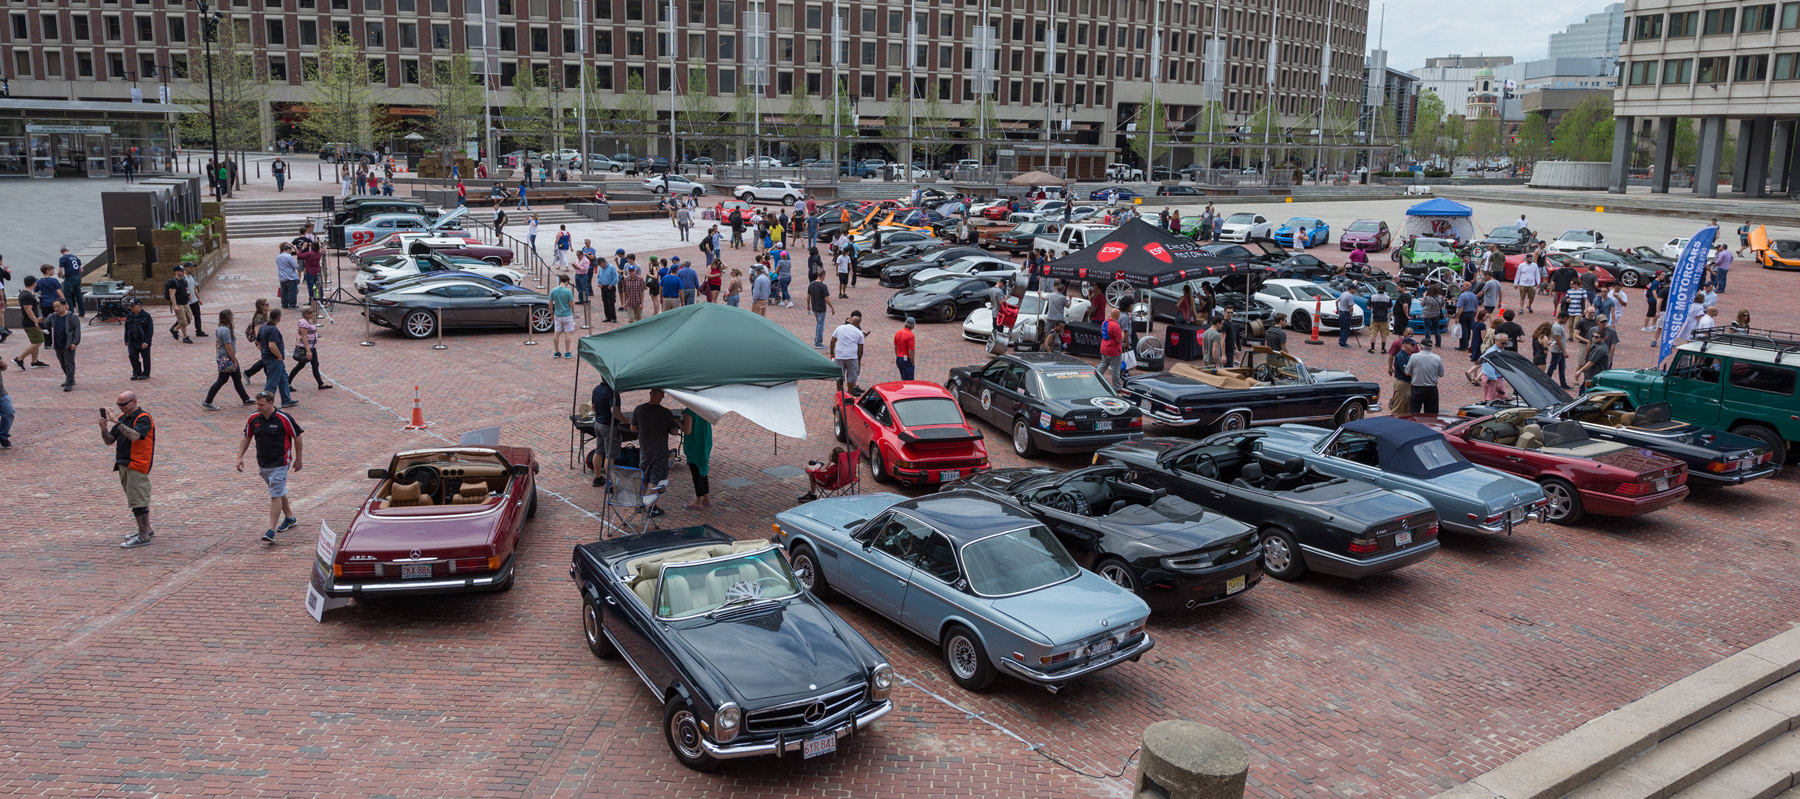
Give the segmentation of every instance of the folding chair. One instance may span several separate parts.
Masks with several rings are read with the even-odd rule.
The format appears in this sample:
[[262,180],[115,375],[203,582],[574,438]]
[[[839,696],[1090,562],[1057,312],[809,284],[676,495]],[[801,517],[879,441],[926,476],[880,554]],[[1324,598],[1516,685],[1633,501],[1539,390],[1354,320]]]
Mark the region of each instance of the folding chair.
[[666,480],[652,486],[645,486],[643,470],[626,466],[612,465],[607,470],[608,478],[602,519],[629,533],[640,533],[649,531],[657,502],[667,484]]
[[810,470],[806,471],[809,482],[809,492],[801,501],[820,498],[853,495],[859,493],[860,477],[860,452],[852,450],[839,454],[837,462],[827,478],[822,479],[820,473]]

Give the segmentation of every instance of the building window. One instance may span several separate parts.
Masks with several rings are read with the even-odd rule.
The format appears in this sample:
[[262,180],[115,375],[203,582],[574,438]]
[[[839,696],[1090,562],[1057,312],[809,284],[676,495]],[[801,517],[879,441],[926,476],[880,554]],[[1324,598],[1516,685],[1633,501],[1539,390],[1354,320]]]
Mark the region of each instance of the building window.
[[1800,54],[1789,53],[1776,54],[1773,79],[1778,81],[1795,80],[1800,80]]
[[186,42],[185,20],[178,18],[172,17],[167,19],[168,36],[171,43]]
[[578,87],[581,85],[580,64],[565,64],[563,67],[562,85],[569,87]]
[[625,0],[625,13],[626,21],[642,21],[644,18],[644,0]]
[[1662,35],[1664,18],[1661,14],[1640,16],[1636,18],[1633,36],[1633,40],[1659,39]]
[[724,61],[732,61],[736,59],[735,36],[730,34],[720,34],[718,37],[717,52],[717,59]]
[[1767,77],[1768,58],[1767,54],[1737,56],[1734,78],[1735,82],[1761,82]]
[[576,28],[568,27],[562,28],[563,38],[563,54],[572,54],[579,53],[581,49],[576,40],[579,32]]
[[[91,40],[91,32],[88,16],[78,14],[71,17],[71,35],[74,41],[85,42]],[[46,33],[46,39],[51,38]]]
[[429,9],[432,14],[444,14],[449,12],[449,0],[430,0]]
[[876,96],[877,87],[874,75],[865,75],[860,76],[859,83],[859,96],[872,98]]
[[169,73],[171,78],[181,80],[186,80],[188,75],[187,66],[187,56],[184,54],[170,54]]
[[1782,4],[1780,16],[1780,29],[1785,30],[1792,30],[1800,27],[1800,1]]
[[155,38],[153,18],[146,15],[140,15],[136,17],[137,34],[136,38],[138,43],[143,44],[153,43]]
[[499,40],[498,45],[501,52],[510,53],[515,53],[518,51],[517,44],[516,29],[510,26],[502,26],[498,29],[499,35]]
[[32,75],[31,52],[22,49],[14,50],[14,74],[18,77],[29,77]]
[[120,17],[113,15],[104,16],[103,19],[106,41],[111,42],[117,42],[122,41],[122,23]]
[[[599,0],[589,4],[594,10],[595,19],[611,20],[612,16],[612,0]],[[610,87],[610,75],[609,77],[609,89]]]
[[1661,83],[1668,85],[1687,85],[1691,79],[1692,59],[1670,59],[1663,62],[1662,78]]
[[420,81],[420,65],[418,59],[402,59],[400,63],[401,65],[401,83],[409,85],[417,85]]
[[593,84],[596,88],[604,90],[609,90],[613,89],[612,68],[610,65],[600,65],[592,68],[591,72]]
[[[397,0],[396,8],[398,12],[417,12],[416,0]],[[416,76],[412,82],[417,83]]]
[[549,33],[547,28],[537,27],[531,27],[530,32],[531,53],[547,53],[549,50]]
[[379,13],[382,11],[383,5],[383,0],[364,0],[365,11]]
[[276,19],[266,21],[266,42],[270,45],[280,45],[285,43],[285,29],[281,20]]
[[76,76],[82,78],[92,78],[94,75],[93,59],[91,54],[87,53],[78,53],[76,56]]
[[108,73],[110,78],[115,79],[123,79],[126,75],[126,68],[123,54],[119,53],[108,53]]
[[1656,84],[1656,71],[1659,63],[1655,61],[1636,61],[1629,64],[1628,85],[1632,86],[1651,85]]
[[399,44],[400,48],[413,49],[418,49],[418,27],[416,23],[402,23],[398,26],[399,38]]
[[518,71],[518,66],[515,62],[507,61],[500,62],[499,83],[500,87],[513,87]]
[[385,84],[387,82],[385,58],[370,58],[368,61],[368,71],[371,83],[375,85]]
[[793,73],[783,70],[777,73],[777,94],[781,96],[792,95],[794,87]]
[[367,22],[365,25],[365,47],[371,49],[385,47],[384,25],[379,22]]
[[717,74],[717,82],[718,84],[717,93],[722,95],[733,94],[737,91],[736,75],[735,70],[725,69],[720,69]]
[[1756,33],[1770,30],[1774,27],[1775,19],[1775,7],[1772,3],[1763,5],[1747,6],[1743,8],[1740,31],[1742,33]]
[[1736,18],[1736,9],[1732,8],[1705,10],[1701,35],[1714,35],[1729,34],[1734,31]]
[[1697,70],[1697,82],[1709,84],[1721,83],[1725,82],[1728,76],[1729,64],[1729,57],[1707,57],[1698,59]]
[[278,56],[272,56],[268,58],[268,76],[271,81],[283,82],[287,81],[287,74],[285,58]]
[[638,31],[627,32],[627,56],[644,56],[645,41],[643,33]]
[[434,24],[431,26],[432,36],[432,49],[437,50],[448,50],[451,46],[451,29],[449,25],[439,24]]
[[12,38],[15,42],[24,42],[29,40],[28,18],[25,14],[19,13],[14,13],[10,15]]
[[613,45],[612,32],[602,30],[600,31],[595,31],[595,53],[598,55],[611,55],[613,52]]
[[318,33],[317,22],[312,20],[301,20],[299,23],[299,41],[302,46],[316,46],[318,43]]

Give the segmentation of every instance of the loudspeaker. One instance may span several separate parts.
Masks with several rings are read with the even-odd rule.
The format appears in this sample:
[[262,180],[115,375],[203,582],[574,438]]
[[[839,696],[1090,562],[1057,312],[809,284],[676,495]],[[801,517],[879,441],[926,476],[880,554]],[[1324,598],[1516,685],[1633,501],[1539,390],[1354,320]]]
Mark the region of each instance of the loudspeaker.
[[324,212],[328,214],[335,212],[336,205],[335,200],[335,196],[326,195],[322,197],[322,207]]
[[330,248],[342,250],[347,248],[345,229],[343,225],[329,225],[326,230],[327,234],[327,244]]

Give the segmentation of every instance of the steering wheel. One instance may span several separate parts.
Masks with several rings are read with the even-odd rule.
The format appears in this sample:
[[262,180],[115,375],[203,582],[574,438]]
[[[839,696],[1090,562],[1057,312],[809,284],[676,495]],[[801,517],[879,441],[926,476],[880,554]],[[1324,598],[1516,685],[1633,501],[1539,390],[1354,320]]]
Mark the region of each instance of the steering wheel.
[[418,464],[403,470],[394,480],[398,483],[418,483],[421,496],[428,497],[435,497],[438,493],[441,481],[437,468],[428,464]]
[[1045,503],[1049,507],[1059,511],[1076,515],[1087,515],[1089,509],[1087,500],[1080,493],[1065,489],[1061,489],[1049,497]]
[[1253,374],[1253,378],[1259,382],[1268,383],[1277,382],[1280,376],[1278,370],[1270,364],[1265,363],[1257,366]]

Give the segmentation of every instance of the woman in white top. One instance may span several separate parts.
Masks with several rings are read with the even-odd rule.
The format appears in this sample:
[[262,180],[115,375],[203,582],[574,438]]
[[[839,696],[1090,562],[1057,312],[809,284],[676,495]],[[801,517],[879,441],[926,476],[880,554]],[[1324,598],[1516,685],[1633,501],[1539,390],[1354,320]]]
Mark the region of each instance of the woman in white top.
[[532,214],[529,218],[527,225],[527,237],[528,243],[531,249],[536,253],[536,241],[539,224],[539,219],[537,214]]

